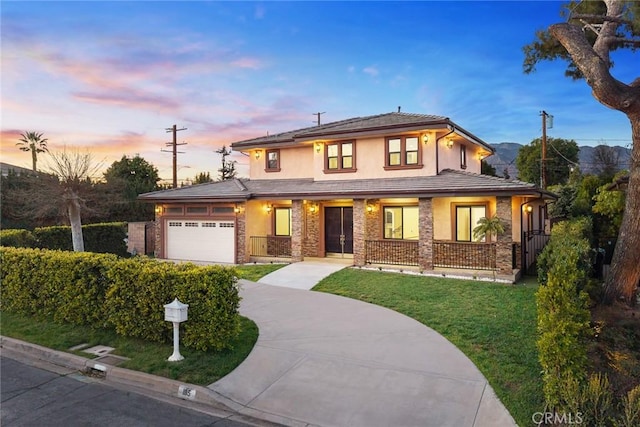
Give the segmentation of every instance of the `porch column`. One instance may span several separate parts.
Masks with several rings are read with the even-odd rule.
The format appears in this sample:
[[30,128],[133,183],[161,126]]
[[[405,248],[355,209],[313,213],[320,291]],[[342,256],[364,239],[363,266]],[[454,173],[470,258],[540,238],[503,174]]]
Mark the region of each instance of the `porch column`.
[[421,198],[419,201],[419,250],[418,259],[420,270],[433,270],[433,207],[432,198]]
[[303,256],[302,252],[303,244],[303,222],[304,208],[302,200],[292,200],[292,225],[291,248],[291,258],[292,262],[298,262],[303,261]]
[[354,265],[359,266],[365,266],[365,240],[366,218],[366,205],[365,200],[353,200],[353,249]]
[[236,213],[236,263],[244,263],[249,262],[247,247],[246,226],[246,204],[241,204],[243,205],[239,205],[239,209]]
[[512,233],[512,204],[510,195],[503,197],[496,197],[496,215],[501,220],[505,232],[497,236],[496,251],[496,267],[499,274],[513,274],[512,259],[512,246],[513,242]]

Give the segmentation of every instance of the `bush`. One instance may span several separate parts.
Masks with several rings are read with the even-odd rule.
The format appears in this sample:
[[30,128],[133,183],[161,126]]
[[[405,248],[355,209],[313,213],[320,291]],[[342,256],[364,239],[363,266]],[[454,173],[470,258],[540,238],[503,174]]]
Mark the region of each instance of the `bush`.
[[[0,230],[0,245],[10,247],[22,247],[69,251],[73,251],[71,232],[71,227],[67,226],[37,227],[33,232],[21,229]],[[112,223],[91,224],[82,226],[86,252],[111,253],[123,257],[129,256],[126,243],[127,233],[127,224],[122,222]]]
[[22,229],[7,229],[5,230],[0,230],[0,245],[3,246],[15,247],[32,248],[36,246],[36,239],[32,232],[28,230]]
[[538,326],[539,337],[537,343],[543,378],[543,389],[547,403],[552,408],[566,409],[570,407],[573,397],[567,393],[576,387],[571,387],[571,381],[577,379],[580,384],[586,378],[586,340],[590,332],[589,326],[590,314],[587,308],[588,302],[588,295],[578,288],[587,281],[586,272],[582,269],[590,251],[589,242],[579,235],[583,220],[576,223],[567,223],[554,227],[550,241],[543,253],[544,262],[542,266],[546,280],[537,292]]
[[164,305],[176,298],[189,305],[188,321],[182,325],[184,346],[203,350],[226,348],[239,331],[238,309],[240,300],[235,269],[226,267],[201,267],[191,264],[179,265],[142,258],[121,259],[113,255],[55,251],[35,249],[0,248],[0,269],[3,286],[2,310],[46,318],[52,316],[55,321],[83,325],[113,328],[120,334],[155,341],[171,341],[172,324],[164,320]]

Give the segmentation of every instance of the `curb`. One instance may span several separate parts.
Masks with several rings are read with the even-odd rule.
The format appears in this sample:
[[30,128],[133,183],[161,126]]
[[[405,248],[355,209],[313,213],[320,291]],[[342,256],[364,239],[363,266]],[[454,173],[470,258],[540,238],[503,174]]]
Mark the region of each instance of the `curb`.
[[8,337],[0,336],[0,347],[4,356],[21,360],[28,359],[53,365],[73,371],[96,373],[111,385],[134,389],[151,397],[159,395],[166,399],[170,397],[172,403],[198,410],[198,406],[205,407],[209,410],[229,419],[246,423],[255,426],[272,426],[281,425],[268,420],[270,414],[263,414],[257,411],[248,411],[252,414],[247,414],[247,408],[232,401],[205,387],[182,382],[141,372],[135,371],[106,364],[97,359],[91,359],[60,351]]

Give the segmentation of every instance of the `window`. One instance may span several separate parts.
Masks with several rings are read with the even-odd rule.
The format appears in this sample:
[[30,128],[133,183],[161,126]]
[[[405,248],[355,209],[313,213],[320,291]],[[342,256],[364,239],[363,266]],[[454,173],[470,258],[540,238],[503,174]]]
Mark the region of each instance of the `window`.
[[202,207],[187,207],[187,214],[207,214],[208,211],[206,206]]
[[274,208],[274,219],[275,223],[274,230],[276,236],[292,236],[291,213],[291,208]]
[[[486,205],[474,205],[472,206],[456,206],[456,241],[463,241],[472,242],[473,230],[477,225],[480,218],[486,217]],[[479,241],[485,241],[483,239]]]
[[384,220],[384,239],[390,239],[418,240],[419,236],[418,228],[419,224],[419,211],[417,206],[407,206],[403,207],[385,207],[383,216]]
[[461,167],[462,169],[466,169],[467,165],[466,158],[466,146],[462,145],[460,145],[460,157]]
[[182,215],[183,213],[183,208],[181,207],[168,207],[165,212],[168,214],[178,214]]
[[329,143],[326,146],[326,159],[325,163],[326,165],[325,172],[355,171],[355,145],[354,141],[343,141],[345,142]]
[[391,137],[386,139],[386,167],[392,169],[405,167],[412,168],[422,167],[421,162],[419,138],[416,136],[407,136],[405,137]]
[[212,210],[212,212],[214,215],[219,214],[233,214],[234,212],[234,208],[232,207],[213,207]]
[[279,150],[266,150],[266,172],[275,172],[280,171],[279,154]]

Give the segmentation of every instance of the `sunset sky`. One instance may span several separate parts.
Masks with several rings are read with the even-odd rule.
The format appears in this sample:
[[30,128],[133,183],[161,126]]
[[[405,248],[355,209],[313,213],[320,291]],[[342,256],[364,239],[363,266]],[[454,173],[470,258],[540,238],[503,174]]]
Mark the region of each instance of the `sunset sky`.
[[[178,133],[178,142],[186,142],[178,159],[180,181],[205,171],[216,177],[221,160],[214,150],[239,140],[311,126],[317,112],[323,112],[322,123],[398,110],[445,116],[489,143],[512,142],[526,144],[541,134],[541,109],[555,116],[550,136],[575,140],[582,145],[630,145],[631,129],[627,117],[596,102],[584,80],[575,82],[563,76],[565,63],[542,63],[534,75],[522,74],[523,46],[533,40],[534,32],[560,20],[558,2],[214,2],[23,2],[1,1],[1,153],[3,162],[30,168],[32,158],[15,146],[22,131],[43,132],[52,151],[67,146],[87,150],[106,167],[119,158],[138,154],[156,166],[163,180],[171,179],[171,154],[160,152],[172,136],[165,130],[175,124],[188,129]],[[627,84],[639,75],[638,53],[615,53],[614,75]],[[247,174],[244,156],[234,152],[242,176]],[[47,155],[42,155],[38,165],[45,168]]]

